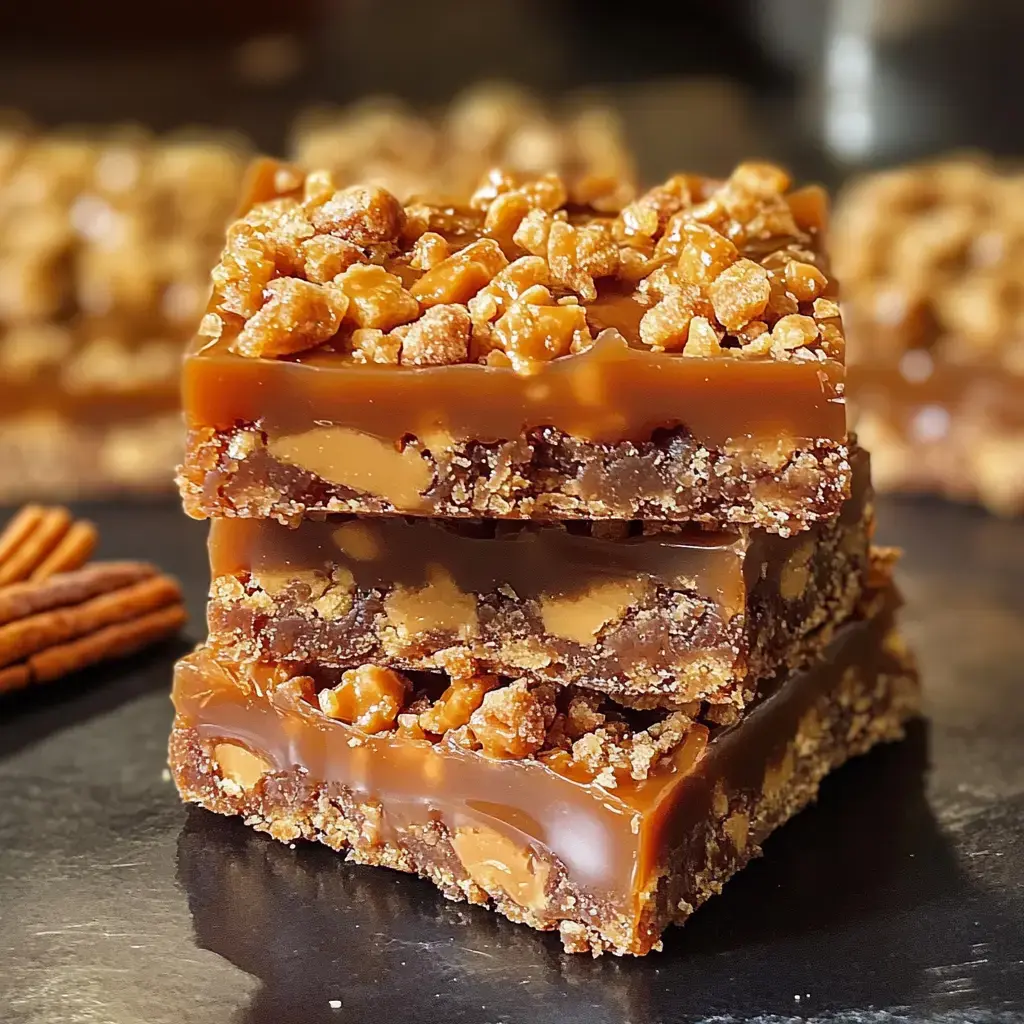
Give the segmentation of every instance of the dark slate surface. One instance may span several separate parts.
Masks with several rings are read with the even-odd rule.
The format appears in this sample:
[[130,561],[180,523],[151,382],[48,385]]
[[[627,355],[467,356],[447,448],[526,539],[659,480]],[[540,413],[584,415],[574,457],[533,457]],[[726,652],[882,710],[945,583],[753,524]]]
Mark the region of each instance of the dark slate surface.
[[[905,545],[906,624],[925,671],[930,719],[902,743],[865,757],[828,780],[818,804],[769,840],[765,854],[681,930],[668,933],[665,953],[639,961],[566,957],[555,940],[439,897],[428,884],[385,871],[348,866],[326,849],[282,846],[231,821],[180,806],[164,769],[170,665],[185,643],[0,704],[0,1020],[8,1024],[178,1024],[362,1022],[622,1022],[675,1021],[1010,1022],[1024,1019],[1024,523],[997,522],[976,510],[911,501],[884,504],[882,539]],[[149,557],[182,576],[193,615],[192,641],[200,635],[206,576],[202,526],[186,522],[170,503],[87,508],[102,525],[106,555]]]

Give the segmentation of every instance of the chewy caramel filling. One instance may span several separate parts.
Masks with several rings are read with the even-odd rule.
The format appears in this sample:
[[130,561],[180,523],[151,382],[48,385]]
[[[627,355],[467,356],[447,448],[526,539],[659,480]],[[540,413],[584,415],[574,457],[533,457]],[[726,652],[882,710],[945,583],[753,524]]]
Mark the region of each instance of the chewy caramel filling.
[[292,584],[317,590],[319,579],[328,580],[340,569],[353,587],[389,592],[385,609],[403,632],[426,632],[436,627],[475,632],[474,596],[500,591],[539,600],[545,627],[554,635],[581,637],[589,643],[602,626],[638,603],[652,585],[692,590],[723,608],[728,618],[743,611],[747,584],[755,582],[764,562],[779,570],[797,541],[752,531],[713,533],[691,529],[610,539],[552,525],[511,524],[494,531],[490,524],[382,517],[358,520],[304,520],[294,530],[270,520],[220,519],[211,522],[209,546],[213,578],[246,578],[274,595]]
[[188,357],[183,377],[186,415],[192,427],[231,430],[239,423],[258,424],[272,457],[332,482],[382,497],[400,509],[418,510],[433,480],[433,470],[417,451],[404,447],[403,439],[416,438],[436,459],[456,445],[473,441],[489,444],[525,437],[532,431],[551,426],[579,440],[600,444],[649,441],[661,431],[682,428],[705,446],[762,456],[766,441],[788,453],[824,438],[844,443],[846,429],[841,366],[836,362],[694,361],[671,354],[638,352],[609,331],[587,352],[557,360],[536,377],[524,377],[502,367],[467,365],[403,370],[391,367],[348,365],[320,355],[303,362],[242,359],[217,344]]

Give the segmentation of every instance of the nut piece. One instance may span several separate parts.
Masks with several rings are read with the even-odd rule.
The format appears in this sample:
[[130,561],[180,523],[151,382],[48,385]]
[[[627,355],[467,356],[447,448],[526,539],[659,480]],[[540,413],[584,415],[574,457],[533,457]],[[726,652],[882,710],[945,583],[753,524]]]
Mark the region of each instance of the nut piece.
[[551,214],[541,209],[532,209],[521,222],[513,235],[513,240],[515,244],[535,256],[546,256],[551,228],[554,221]]
[[531,201],[524,193],[517,191],[501,193],[488,205],[484,222],[484,229],[490,237],[511,240],[522,221],[532,209]]
[[708,303],[691,287],[671,292],[645,313],[639,322],[640,341],[657,351],[678,351],[686,345],[691,321],[698,309],[704,309]]
[[416,318],[420,311],[418,302],[403,286],[401,279],[376,265],[355,264],[334,279],[333,285],[348,297],[349,301],[345,319],[359,327],[387,330]]
[[350,242],[333,235],[318,235],[301,243],[299,249],[306,278],[311,282],[326,283],[354,264],[364,262],[365,258],[361,250]]
[[738,330],[763,313],[770,297],[770,286],[766,269],[746,258],[739,260],[721,273],[711,284],[708,290],[717,318],[721,324],[730,330]]
[[773,352],[778,348],[785,352],[795,350],[812,344],[818,338],[818,325],[812,317],[796,314],[783,316],[772,329],[772,346]]
[[425,306],[452,303],[465,303],[489,283],[503,269],[508,265],[508,261],[497,242],[492,239],[482,238],[465,247],[426,272],[411,288],[411,294]]
[[685,356],[705,358],[713,357],[722,354],[722,349],[719,337],[709,321],[706,317],[695,317],[690,321],[688,338],[683,352]]
[[358,246],[367,246],[393,241],[398,237],[405,223],[405,213],[398,199],[385,189],[374,186],[355,186],[335,192],[333,196],[312,213],[312,223],[320,231],[329,232]]
[[248,318],[258,311],[263,301],[263,292],[276,271],[276,265],[272,253],[265,244],[256,238],[241,236],[230,242],[220,261],[210,273],[220,310],[233,313]]
[[420,319],[407,326],[397,328],[391,333],[401,341],[401,361],[402,365],[425,366],[441,366],[466,362],[468,358],[472,321],[465,307],[453,304],[441,304],[428,309]]
[[791,294],[800,302],[810,302],[818,298],[824,290],[827,284],[827,278],[815,265],[790,259],[786,264],[785,271],[786,285]]
[[822,298],[817,298],[812,305],[814,319],[826,319],[840,316],[840,309],[839,305],[835,300]]
[[273,770],[271,764],[264,758],[233,742],[220,742],[213,747],[213,760],[218,765],[223,780],[238,787],[243,791],[248,791],[254,788],[264,774]]
[[388,365],[398,365],[402,346],[401,339],[393,332],[389,334],[374,328],[356,328],[349,339],[353,362],[364,364],[374,363]]
[[326,621],[335,621],[347,615],[352,609],[355,590],[355,579],[353,573],[345,567],[338,566],[331,573],[331,581],[321,596],[314,601],[313,607],[319,617]]
[[432,269],[449,257],[450,253],[450,248],[447,241],[442,235],[428,231],[421,235],[414,243],[411,252],[410,266],[415,269],[426,271]]
[[266,301],[262,308],[250,318],[230,347],[232,351],[251,358],[280,356],[297,353],[318,346],[336,334],[347,303],[346,296],[329,292],[321,286],[296,278],[278,278],[268,284],[265,291]]
[[546,286],[550,283],[548,267],[544,259],[537,256],[524,256],[512,262],[495,276],[492,281],[468,302],[469,310],[474,319],[486,322],[494,320],[505,312],[510,304],[516,300],[527,290],[537,285]]
[[380,666],[367,664],[344,672],[341,683],[332,688],[321,690],[317,696],[321,711],[329,718],[346,722],[372,734],[392,728],[411,688],[409,681],[397,672]]
[[486,693],[498,686],[498,678],[492,675],[483,675],[460,679],[453,679],[451,684],[437,701],[426,711],[419,715],[418,724],[426,732],[442,735],[450,730],[459,728],[469,722],[471,715],[480,707]]
[[687,223],[682,228],[684,243],[679,255],[678,266],[683,280],[702,286],[708,286],[739,259],[739,253],[735,245],[727,238],[709,226],[699,223]]
[[481,705],[470,717],[470,729],[486,756],[503,759],[524,759],[543,747],[547,729],[555,714],[554,699],[549,687],[537,687],[531,690],[526,681],[521,679],[485,695]]
[[539,370],[539,365],[566,354],[583,350],[589,347],[593,340],[587,324],[585,307],[577,305],[552,305],[551,293],[545,288],[537,286],[527,290],[494,325],[494,334],[499,345],[508,356],[516,372],[527,374]]
[[615,275],[619,265],[618,250],[610,228],[606,224],[596,223],[575,227],[564,221],[556,220],[550,224],[547,241],[547,258],[552,280],[574,291],[586,302],[593,302],[597,296],[594,278]]

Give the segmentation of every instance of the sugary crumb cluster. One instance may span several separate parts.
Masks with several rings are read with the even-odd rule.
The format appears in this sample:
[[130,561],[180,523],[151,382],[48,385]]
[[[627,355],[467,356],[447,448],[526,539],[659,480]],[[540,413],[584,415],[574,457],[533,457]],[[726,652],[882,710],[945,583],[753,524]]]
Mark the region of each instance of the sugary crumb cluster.
[[405,674],[369,663],[343,672],[326,682],[300,676],[306,699],[329,718],[350,724],[369,735],[392,734],[407,739],[450,742],[500,760],[539,758],[612,788],[622,779],[644,780],[657,764],[677,750],[695,726],[701,707],[698,702],[679,710],[663,712],[636,712],[594,692],[519,679],[510,680],[484,674],[451,679],[444,691],[438,694],[437,675],[421,673]]
[[338,188],[330,173],[278,170],[278,198],[257,204],[229,229],[225,252],[213,272],[214,302],[199,331],[206,338],[228,337],[233,351],[248,357],[289,357],[327,346],[359,362],[428,367],[477,361],[529,374],[552,359],[589,348],[604,327],[617,326],[638,347],[700,357],[719,355],[810,360],[843,356],[844,342],[834,288],[819,240],[827,216],[823,193],[813,188],[791,192],[789,176],[769,164],[742,163],[724,183],[680,174],[624,205],[619,181],[592,177],[570,184],[552,173],[530,178],[493,170],[464,208],[401,201],[375,185]]
[[1024,264],[1024,174],[1006,174],[977,159],[961,158],[893,170],[863,179],[847,192],[838,208],[831,240],[851,331],[856,333],[851,359],[890,358],[911,349],[934,349],[955,362],[980,358],[1024,373],[1024,291],[1019,287]]

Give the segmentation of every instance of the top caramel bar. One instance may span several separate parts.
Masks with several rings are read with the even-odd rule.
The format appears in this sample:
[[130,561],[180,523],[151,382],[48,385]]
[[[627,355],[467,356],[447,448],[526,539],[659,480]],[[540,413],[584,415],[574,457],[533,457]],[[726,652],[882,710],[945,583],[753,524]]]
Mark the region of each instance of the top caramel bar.
[[724,183],[680,174],[623,206],[621,182],[589,177],[568,184],[553,174],[527,179],[493,171],[465,205],[401,202],[380,187],[337,188],[329,175],[263,163],[254,170],[248,212],[230,228],[199,337],[185,362],[184,397],[191,435],[180,481],[187,511],[193,515],[295,518],[324,511],[484,517],[689,520],[713,524],[751,523],[786,534],[836,514],[850,490],[844,391],[844,343],[834,282],[822,244],[827,201],[818,187],[791,191],[788,175],[769,164],[741,164]]

